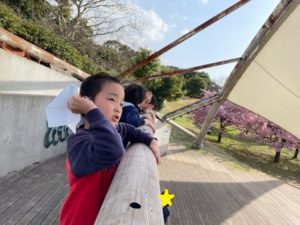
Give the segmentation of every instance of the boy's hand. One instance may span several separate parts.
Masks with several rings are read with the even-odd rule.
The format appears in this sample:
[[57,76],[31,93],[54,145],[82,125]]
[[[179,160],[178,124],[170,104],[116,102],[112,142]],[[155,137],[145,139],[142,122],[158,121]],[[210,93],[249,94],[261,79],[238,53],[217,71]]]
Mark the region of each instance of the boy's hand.
[[150,144],[150,146],[149,146],[154,155],[156,159],[157,164],[160,164],[161,160],[160,151],[158,147],[157,140],[155,139],[153,139]]
[[68,101],[68,108],[74,113],[81,114],[85,114],[91,110],[98,107],[92,101],[86,97],[82,97],[79,95],[74,95],[76,96],[72,96]]
[[154,124],[152,120],[145,118],[144,121],[145,121],[145,125],[149,126],[152,130],[154,134],[155,133],[156,129]]

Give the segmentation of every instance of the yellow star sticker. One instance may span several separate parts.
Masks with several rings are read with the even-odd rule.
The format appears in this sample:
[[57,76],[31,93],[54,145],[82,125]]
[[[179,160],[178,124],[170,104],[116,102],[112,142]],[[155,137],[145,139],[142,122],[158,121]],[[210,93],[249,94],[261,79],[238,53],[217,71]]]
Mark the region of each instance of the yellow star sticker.
[[168,204],[170,206],[172,206],[172,203],[171,198],[172,200],[175,196],[174,194],[170,194],[168,190],[169,189],[165,189],[163,193],[164,194],[160,194],[161,201],[161,205],[164,206]]

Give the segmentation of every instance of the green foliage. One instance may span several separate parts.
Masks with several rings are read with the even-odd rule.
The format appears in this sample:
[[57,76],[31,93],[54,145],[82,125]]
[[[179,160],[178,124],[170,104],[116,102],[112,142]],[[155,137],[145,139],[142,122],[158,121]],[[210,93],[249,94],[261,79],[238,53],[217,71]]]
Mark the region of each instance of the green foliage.
[[[158,100],[158,104],[156,108],[159,111],[162,107],[165,99],[172,101],[177,99],[183,96],[182,86],[183,86],[183,76],[174,76],[170,77],[148,81],[147,80],[144,84],[147,89],[152,91]],[[159,59],[156,59],[151,61],[140,69],[134,72],[134,77],[146,77],[155,75],[159,74],[162,70],[165,72],[170,70],[174,68],[165,66],[165,67],[161,65]],[[143,60],[152,54],[148,49],[141,49],[133,59],[134,64]]]
[[209,75],[205,72],[191,71],[193,72],[189,72],[182,75],[184,75],[184,79],[188,80],[192,78],[197,76],[201,77],[206,80],[208,81],[206,82],[210,81]]
[[197,98],[201,98],[203,95],[203,89],[204,91],[207,87],[207,80],[199,76],[196,76],[191,78],[187,81],[186,82],[185,87],[187,94],[187,96]]
[[183,87],[183,80],[182,76],[172,76],[174,77],[170,77],[149,81],[145,82],[145,86],[147,89],[152,91],[157,98],[158,102],[157,110],[160,110],[163,106],[163,104],[164,100],[173,101],[183,96],[182,85]]
[[[151,76],[159,73],[160,71],[160,63],[159,59],[154,59],[147,64],[141,68],[134,72],[133,76],[138,78]],[[132,60],[134,65],[135,64],[143,60],[149,56],[151,55],[151,51],[147,49],[142,48],[133,58]]]
[[4,4],[2,3],[0,3],[0,26],[5,29],[14,33],[14,31],[23,30],[25,29],[22,26],[20,18],[9,8]]
[[120,72],[131,66],[131,58],[135,55],[135,51],[128,47],[128,46],[124,45],[117,41],[108,41],[101,46],[96,46],[98,47],[97,52],[96,62],[99,64],[105,65],[107,69],[108,68],[115,68],[113,69],[119,72]]
[[51,7],[47,0],[1,0],[1,2],[3,2],[10,6],[17,14],[23,18],[34,20],[41,20],[46,16],[50,14],[51,14]]
[[92,73],[96,71],[102,70],[102,68],[97,65],[87,58],[82,56],[75,48],[68,44],[61,38],[60,38],[54,33],[50,30],[43,26],[39,25],[32,21],[28,20],[21,20],[16,16],[12,10],[2,3],[0,3],[0,26],[9,31],[21,37],[39,47],[51,53],[73,65],[89,73]]

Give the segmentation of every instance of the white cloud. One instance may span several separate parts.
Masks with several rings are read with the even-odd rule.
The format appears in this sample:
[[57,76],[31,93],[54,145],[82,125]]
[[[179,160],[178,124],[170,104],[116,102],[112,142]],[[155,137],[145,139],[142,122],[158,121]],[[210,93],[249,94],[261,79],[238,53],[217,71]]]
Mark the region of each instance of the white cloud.
[[165,32],[166,33],[169,29],[169,28],[168,24],[153,11],[151,10],[147,11],[143,10],[141,11],[140,12],[140,18],[145,21],[144,22],[142,33],[145,39],[151,41],[160,41],[164,39]]
[[180,31],[181,34],[185,34],[189,32],[190,30],[186,28]]
[[208,3],[208,0],[198,0],[199,3],[206,4]]
[[140,7],[134,0],[130,1],[124,0],[126,2],[128,11],[126,12],[119,12],[125,14],[126,14],[120,22],[124,25],[129,24],[133,24],[133,27],[128,27],[120,32],[109,35],[96,39],[99,43],[103,43],[108,40],[117,40],[124,44],[128,45],[134,49],[137,49],[141,47],[145,47],[149,46],[151,42],[159,42],[164,40],[166,33],[170,31],[174,26],[174,24],[169,24],[160,17],[155,11],[150,9],[146,10]]
[[166,33],[172,29],[172,25],[168,25],[154,10],[145,10],[141,8],[141,7],[137,5],[132,3],[132,7],[134,7],[135,11],[135,21],[137,21],[139,29],[139,33],[133,34],[133,32],[129,38],[128,44],[132,46],[133,48],[144,47],[148,46],[150,41],[151,42],[158,42],[164,40]]

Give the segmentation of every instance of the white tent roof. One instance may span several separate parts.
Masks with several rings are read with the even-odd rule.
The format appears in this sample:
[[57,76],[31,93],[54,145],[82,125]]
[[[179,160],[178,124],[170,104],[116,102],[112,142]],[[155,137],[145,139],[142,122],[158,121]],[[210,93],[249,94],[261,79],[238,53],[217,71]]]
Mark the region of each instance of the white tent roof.
[[294,1],[293,6],[289,13],[284,18],[262,46],[258,46],[258,53],[253,59],[243,73],[241,77],[233,88],[228,97],[229,100],[254,112],[277,124],[300,139],[300,5],[299,1]]

